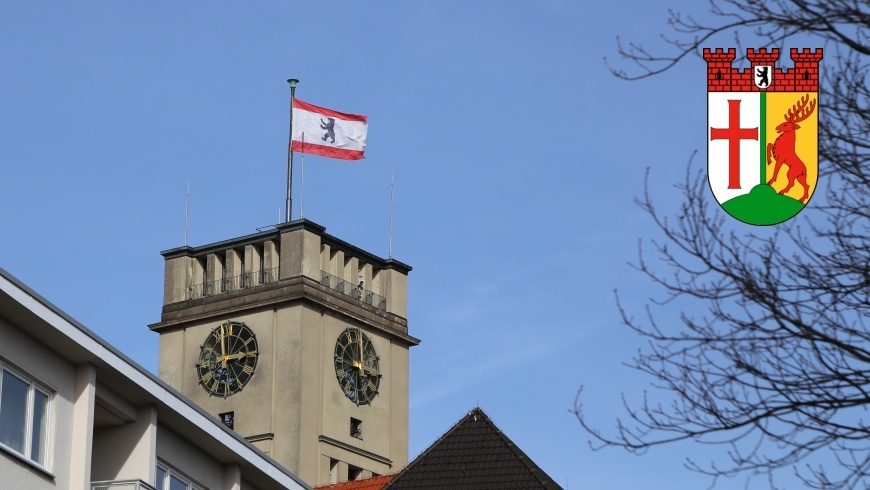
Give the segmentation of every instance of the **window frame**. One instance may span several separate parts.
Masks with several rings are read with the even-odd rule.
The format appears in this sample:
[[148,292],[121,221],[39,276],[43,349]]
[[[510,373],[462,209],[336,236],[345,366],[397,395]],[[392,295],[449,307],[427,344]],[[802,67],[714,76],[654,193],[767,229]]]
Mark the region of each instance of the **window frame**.
[[[53,424],[53,406],[55,392],[47,387],[44,383],[35,380],[33,376],[27,375],[5,363],[0,362],[0,413],[2,413],[2,392],[4,375],[7,373],[27,385],[27,390],[25,402],[25,423],[23,452],[0,442],[0,448],[47,472],[50,472],[52,455],[51,449]],[[42,451],[42,461],[32,458],[34,436],[35,408],[36,392],[45,396],[45,405],[42,413],[44,429],[44,433],[40,439],[40,444]]]
[[[193,479],[161,460],[158,460],[155,466],[154,478],[156,490],[170,490],[169,485],[173,476],[187,485],[187,490],[208,490],[207,487],[200,484]],[[164,470],[164,482],[157,482],[157,474],[158,470]]]

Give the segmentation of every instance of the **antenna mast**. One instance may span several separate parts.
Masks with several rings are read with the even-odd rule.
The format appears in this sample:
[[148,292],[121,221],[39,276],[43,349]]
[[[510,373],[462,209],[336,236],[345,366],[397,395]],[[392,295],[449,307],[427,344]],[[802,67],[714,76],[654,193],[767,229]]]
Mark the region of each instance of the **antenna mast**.
[[394,194],[394,176],[395,175],[391,174],[391,189],[390,212],[389,237],[389,253],[388,258],[392,259],[392,252],[393,230],[393,216]]
[[190,189],[190,185],[188,181],[187,186],[187,190],[185,206],[185,215],[184,238],[184,246],[188,246],[188,237],[189,215],[189,205]]

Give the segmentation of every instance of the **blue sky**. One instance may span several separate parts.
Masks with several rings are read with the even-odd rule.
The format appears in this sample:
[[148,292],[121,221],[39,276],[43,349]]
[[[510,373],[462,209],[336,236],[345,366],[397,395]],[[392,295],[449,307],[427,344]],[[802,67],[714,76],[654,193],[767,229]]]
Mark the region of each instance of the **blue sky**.
[[[668,8],[700,14],[701,2],[568,1],[262,2],[5,2],[0,5],[0,166],[1,266],[150,370],[157,371],[157,337],[146,326],[160,320],[163,262],[158,252],[183,245],[185,186],[191,186],[189,243],[199,245],[239,236],[274,223],[284,204],[289,89],[285,79],[300,78],[297,97],[310,103],[370,117],[366,159],[357,164],[306,156],[304,217],[327,227],[328,232],[380,256],[387,257],[391,174],[395,176],[394,257],[414,267],[409,280],[409,332],[422,340],[411,356],[411,459],[477,404],[544,470],[569,489],[704,489],[712,480],[682,468],[687,455],[703,464],[725,455],[723,448],[687,444],[656,448],[639,457],[614,448],[594,453],[569,409],[579,386],[585,385],[586,411],[603,430],[610,430],[621,409],[620,393],[638,403],[650,381],[623,365],[645,342],[620,325],[613,291],[618,288],[627,308],[639,314],[655,288],[627,264],[637,258],[638,240],[658,237],[658,232],[632,199],[642,193],[646,167],[655,199],[665,211],[679,206],[678,183],[694,150],[705,163],[706,90],[704,61],[691,58],[666,74],[636,83],[619,80],[608,72],[602,58],[616,58],[616,35],[660,49]],[[746,478],[719,481],[716,488],[744,488]],[[766,488],[766,478],[756,476],[746,488]],[[672,323],[678,313],[672,306],[659,313]],[[299,191],[296,187],[294,218],[299,216]],[[730,47],[730,38],[711,46]]]

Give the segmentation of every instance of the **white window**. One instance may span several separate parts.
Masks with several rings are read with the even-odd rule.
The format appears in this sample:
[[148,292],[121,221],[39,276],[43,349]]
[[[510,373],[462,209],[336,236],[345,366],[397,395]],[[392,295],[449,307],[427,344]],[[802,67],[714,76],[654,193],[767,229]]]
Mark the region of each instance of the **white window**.
[[48,392],[23,376],[19,375],[0,365],[0,445],[17,453],[43,467],[47,467],[46,459],[48,442],[48,415],[51,396]]
[[156,470],[156,490],[204,490],[204,488],[193,483],[187,478],[180,474],[175,470],[164,464],[158,462]]

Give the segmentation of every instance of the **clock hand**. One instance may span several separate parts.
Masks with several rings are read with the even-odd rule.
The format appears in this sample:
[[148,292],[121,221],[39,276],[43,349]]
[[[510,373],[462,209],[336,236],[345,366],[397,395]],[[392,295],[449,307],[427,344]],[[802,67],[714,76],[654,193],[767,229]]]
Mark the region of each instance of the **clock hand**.
[[221,363],[222,361],[222,366],[225,370],[227,367],[226,344],[225,331],[223,326],[221,326],[221,350],[222,356]]
[[231,354],[224,356],[225,361],[239,359],[241,359],[250,355],[249,353],[241,352],[242,353]]
[[369,372],[373,374],[378,375],[378,371],[373,368],[370,368],[366,366],[363,366],[363,370]]
[[359,405],[360,391],[360,376],[359,372],[356,376],[354,387],[355,391],[355,402],[358,406]]

